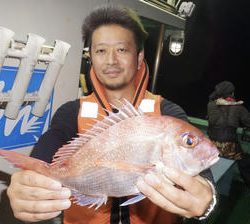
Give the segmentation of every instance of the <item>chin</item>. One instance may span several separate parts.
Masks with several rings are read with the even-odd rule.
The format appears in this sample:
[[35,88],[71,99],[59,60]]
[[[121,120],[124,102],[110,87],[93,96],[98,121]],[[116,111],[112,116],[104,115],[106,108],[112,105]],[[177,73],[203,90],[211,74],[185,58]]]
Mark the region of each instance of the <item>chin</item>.
[[112,90],[118,90],[123,89],[126,85],[127,87],[127,83],[109,83],[104,85],[107,89]]

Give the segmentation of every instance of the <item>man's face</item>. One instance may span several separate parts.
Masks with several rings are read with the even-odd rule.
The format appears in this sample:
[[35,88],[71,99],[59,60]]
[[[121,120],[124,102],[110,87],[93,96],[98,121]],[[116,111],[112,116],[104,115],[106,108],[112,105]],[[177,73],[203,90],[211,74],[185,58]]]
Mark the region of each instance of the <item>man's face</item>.
[[133,33],[129,30],[124,28],[118,25],[103,25],[94,31],[92,36],[91,57],[93,67],[98,79],[107,89],[114,90],[121,89],[132,83],[133,78],[141,64],[144,56],[142,51],[138,55]]

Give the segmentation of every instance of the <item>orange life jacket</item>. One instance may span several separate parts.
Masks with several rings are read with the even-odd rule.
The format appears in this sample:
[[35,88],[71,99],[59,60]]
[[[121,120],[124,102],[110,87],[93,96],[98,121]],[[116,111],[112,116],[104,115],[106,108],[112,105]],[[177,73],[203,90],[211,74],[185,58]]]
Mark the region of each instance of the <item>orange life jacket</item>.
[[[92,69],[90,73],[91,79],[93,84],[94,92],[88,96],[84,96],[80,98],[80,108],[78,118],[78,132],[81,133],[92,125],[98,120],[103,119],[103,115],[106,115],[105,110],[111,110],[111,108],[107,101],[103,90]],[[178,216],[174,214],[166,212],[154,204],[149,199],[145,199],[135,204],[129,206],[130,222],[132,224],[171,224],[178,223],[177,220]],[[74,204],[68,209],[64,211],[64,224],[110,224],[110,213],[112,204],[112,200],[108,200],[107,204],[102,206],[96,210],[93,208],[89,208],[85,206],[79,206]],[[136,108],[140,106],[144,113],[152,115],[157,115],[161,114],[160,105],[162,98],[161,96],[152,94],[146,90],[148,79],[148,71],[146,66],[144,63],[143,65],[136,75],[135,80],[136,92],[133,103]]]

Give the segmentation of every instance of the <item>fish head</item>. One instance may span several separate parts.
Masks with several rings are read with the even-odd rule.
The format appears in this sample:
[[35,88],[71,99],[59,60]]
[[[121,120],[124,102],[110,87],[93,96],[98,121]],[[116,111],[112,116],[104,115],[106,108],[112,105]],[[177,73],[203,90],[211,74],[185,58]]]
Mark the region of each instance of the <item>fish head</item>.
[[166,148],[163,145],[163,163],[168,167],[176,169],[186,173],[193,176],[198,174],[202,171],[210,167],[214,164],[219,160],[219,151],[209,138],[200,130],[189,123],[178,119],[174,119],[171,123],[170,128],[167,132],[171,131],[171,134],[166,134],[164,140]]

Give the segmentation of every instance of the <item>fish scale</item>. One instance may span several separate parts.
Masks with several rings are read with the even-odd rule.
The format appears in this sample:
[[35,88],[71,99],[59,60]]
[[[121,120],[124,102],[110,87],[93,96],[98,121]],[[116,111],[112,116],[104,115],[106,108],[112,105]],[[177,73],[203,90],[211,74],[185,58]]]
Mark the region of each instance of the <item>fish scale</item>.
[[135,203],[145,198],[136,187],[136,183],[139,177],[143,177],[147,172],[162,172],[163,168],[180,170],[191,175],[196,175],[213,165],[219,158],[219,154],[217,149],[209,139],[198,129],[187,122],[170,116],[153,116],[145,115],[140,111],[136,110],[127,100],[123,100],[118,113],[114,113],[110,112],[108,116],[94,125],[69,143],[58,149],[51,164],[11,151],[0,150],[0,155],[18,167],[25,169],[32,170],[60,181],[63,185],[71,189],[74,198],[74,202],[83,206],[94,206],[98,207],[106,203],[108,197],[135,196],[121,205],[126,205]]

